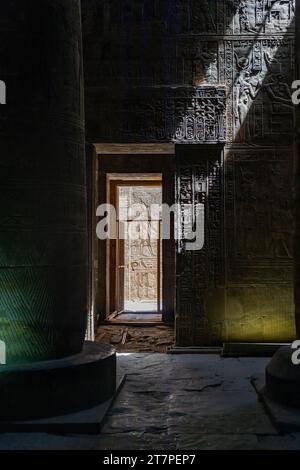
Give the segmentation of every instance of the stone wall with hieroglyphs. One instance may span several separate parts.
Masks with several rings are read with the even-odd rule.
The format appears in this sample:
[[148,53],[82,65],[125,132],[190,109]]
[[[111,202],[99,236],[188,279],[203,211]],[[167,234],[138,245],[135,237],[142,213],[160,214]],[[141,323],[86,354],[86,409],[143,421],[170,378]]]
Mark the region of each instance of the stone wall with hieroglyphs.
[[[173,142],[183,144],[200,144],[193,151],[181,144],[177,153],[177,198],[181,202],[202,201],[206,208],[205,246],[201,253],[186,252],[179,246],[177,259],[177,343],[182,344],[217,344],[224,340],[243,341],[288,341],[294,337],[294,322],[292,288],[292,178],[293,109],[291,103],[291,86],[294,76],[294,0],[84,0],[83,5],[87,134],[91,142]],[[224,153],[214,144],[206,150],[205,143],[225,144]]]

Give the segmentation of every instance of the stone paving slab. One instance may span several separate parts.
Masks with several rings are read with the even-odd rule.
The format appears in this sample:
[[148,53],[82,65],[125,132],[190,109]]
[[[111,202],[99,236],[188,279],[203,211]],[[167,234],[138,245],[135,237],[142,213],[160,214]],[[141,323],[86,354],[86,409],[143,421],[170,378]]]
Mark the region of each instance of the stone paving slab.
[[251,383],[251,376],[262,373],[269,359],[265,358],[223,359],[215,355],[190,355],[138,354],[123,354],[118,356],[119,371],[127,376],[121,392],[115,401],[100,435],[96,436],[57,436],[42,434],[6,434],[0,435],[0,449],[55,449],[156,450],[222,449],[245,450],[269,449],[300,450],[300,435],[296,433],[279,435],[261,403]]
[[292,434],[283,435],[277,436],[258,436],[259,450],[300,450],[300,433],[294,433]]
[[185,435],[180,435],[176,442],[178,451],[182,449],[187,450],[258,450],[260,445],[256,436],[252,434],[246,434],[242,435],[238,434],[231,434],[227,435],[223,434],[210,434],[206,435],[190,434]]
[[3,434],[0,434],[0,450],[8,450],[12,451],[21,450],[91,450],[96,446],[99,441],[99,437],[97,436],[63,435],[55,435],[44,433],[7,433]]
[[232,434],[237,434],[244,435],[249,433],[254,435],[261,434],[266,434],[270,433],[276,435],[274,429],[269,426],[264,419],[260,419],[255,415],[252,416],[240,414],[237,416],[222,415],[216,416],[188,416],[172,418],[168,418],[168,432],[171,434],[191,434],[206,435],[207,433],[212,434],[221,434],[225,435]]
[[[154,450],[165,450],[165,451],[177,449],[176,437],[163,433],[159,434],[155,433],[150,433],[144,434],[143,432],[137,433],[124,434],[114,434],[114,439],[113,450]],[[95,449],[100,450],[112,450],[112,439],[110,435],[101,435]]]

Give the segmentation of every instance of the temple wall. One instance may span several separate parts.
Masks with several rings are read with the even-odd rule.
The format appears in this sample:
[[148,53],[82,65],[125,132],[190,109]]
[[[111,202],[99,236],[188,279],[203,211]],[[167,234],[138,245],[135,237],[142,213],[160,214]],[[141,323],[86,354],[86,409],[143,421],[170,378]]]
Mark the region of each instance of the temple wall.
[[293,109],[291,101],[291,86],[294,76],[294,0],[150,0],[83,0],[84,53],[86,97],[86,131],[89,142],[176,142],[177,200],[183,205],[194,201],[205,204],[206,223],[204,248],[200,251],[186,251],[184,242],[177,245],[177,301],[176,328],[178,344],[218,344],[223,341],[288,341],[294,337],[293,272],[293,219],[292,192],[293,170],[292,152],[293,132]]

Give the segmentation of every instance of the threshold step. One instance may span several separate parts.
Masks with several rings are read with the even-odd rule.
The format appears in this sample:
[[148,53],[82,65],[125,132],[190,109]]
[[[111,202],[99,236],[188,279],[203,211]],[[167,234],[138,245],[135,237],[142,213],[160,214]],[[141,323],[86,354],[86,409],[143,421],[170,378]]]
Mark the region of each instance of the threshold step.
[[167,353],[170,354],[221,354],[222,352],[222,348],[220,347],[178,347],[176,346],[169,349],[168,349]]
[[285,343],[254,343],[232,342],[228,342],[223,344],[222,357],[272,357],[276,352],[280,348],[289,344]]

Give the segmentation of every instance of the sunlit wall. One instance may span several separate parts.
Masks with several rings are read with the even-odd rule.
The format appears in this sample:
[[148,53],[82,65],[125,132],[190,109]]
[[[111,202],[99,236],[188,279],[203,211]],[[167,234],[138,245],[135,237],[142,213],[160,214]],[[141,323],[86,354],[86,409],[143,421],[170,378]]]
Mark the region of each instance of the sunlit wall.
[[[204,198],[207,221],[206,241],[203,254],[188,254],[180,258],[177,291],[177,342],[181,344],[218,344],[224,340],[243,341],[288,341],[294,337],[293,274],[292,150],[293,134],[293,109],[291,103],[291,86],[294,76],[294,0],[190,0],[116,1],[84,0],[83,5],[87,126],[88,139],[92,142],[176,142],[186,132],[185,143],[199,143],[199,135],[183,126],[198,88],[204,86],[227,86],[226,145],[213,164],[199,144],[199,156],[190,160],[181,151],[179,161],[184,167],[186,185],[182,184],[178,194],[189,191],[191,200],[201,199],[200,188],[207,188]],[[205,119],[210,120],[214,110],[208,106]]]

